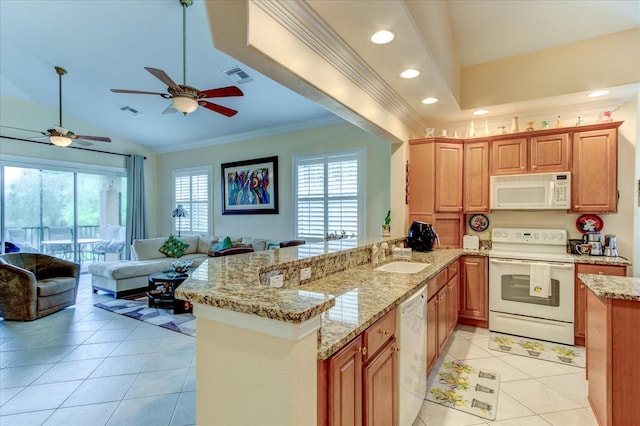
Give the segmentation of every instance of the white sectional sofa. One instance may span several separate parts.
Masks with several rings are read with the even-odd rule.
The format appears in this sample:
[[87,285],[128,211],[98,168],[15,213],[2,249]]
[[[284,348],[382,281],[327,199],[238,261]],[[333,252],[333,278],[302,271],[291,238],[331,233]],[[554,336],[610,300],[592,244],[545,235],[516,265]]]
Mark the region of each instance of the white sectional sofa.
[[[153,238],[134,241],[131,247],[131,260],[112,261],[89,264],[88,270],[92,275],[91,283],[93,292],[100,290],[112,293],[117,298],[129,294],[139,293],[148,287],[148,276],[153,273],[164,271],[172,269],[171,264],[177,260],[193,260],[192,268],[199,266],[208,256],[211,246],[218,242],[219,237],[184,236],[178,239],[189,245],[180,258],[169,257],[158,250],[165,242],[168,237]],[[266,240],[243,237],[234,240],[236,245],[251,245],[254,251],[265,249],[268,244]]]

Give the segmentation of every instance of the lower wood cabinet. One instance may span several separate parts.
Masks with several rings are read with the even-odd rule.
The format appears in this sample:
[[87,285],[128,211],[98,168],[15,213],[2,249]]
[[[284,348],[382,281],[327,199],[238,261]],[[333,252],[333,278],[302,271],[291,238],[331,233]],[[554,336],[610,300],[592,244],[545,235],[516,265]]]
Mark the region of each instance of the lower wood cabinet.
[[640,302],[621,299],[600,298],[587,288],[586,295],[586,369],[588,384],[588,399],[599,426],[638,425],[638,383],[640,383],[640,367],[638,359],[640,352],[640,341],[637,334],[640,329]]
[[459,261],[457,260],[447,268],[448,277],[447,288],[448,293],[447,304],[447,314],[448,334],[452,333],[458,322],[460,301],[459,292],[460,274],[458,273],[459,269]]
[[438,357],[438,325],[437,296],[434,296],[427,302],[427,373],[429,373],[433,367]]
[[488,328],[488,258],[485,256],[466,255],[461,258],[460,305],[458,323],[477,327]]
[[616,276],[626,276],[626,266],[623,265],[619,266],[592,264],[576,264],[575,272],[576,276],[575,282],[574,303],[574,344],[583,346],[585,345],[586,325],[586,296],[587,290],[584,284],[577,278],[577,274],[583,273],[586,274],[598,274]]
[[397,416],[397,348],[395,336],[395,310],[392,310],[335,354],[327,360],[318,362],[318,425],[325,425],[395,425]]

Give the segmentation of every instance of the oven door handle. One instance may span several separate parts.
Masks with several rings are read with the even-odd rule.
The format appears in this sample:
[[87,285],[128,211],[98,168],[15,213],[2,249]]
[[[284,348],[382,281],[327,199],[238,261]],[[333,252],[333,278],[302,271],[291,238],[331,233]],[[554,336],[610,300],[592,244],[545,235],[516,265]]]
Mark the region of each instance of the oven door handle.
[[539,263],[548,264],[551,268],[562,269],[570,269],[574,268],[574,264],[560,264],[552,263],[541,261],[530,261],[510,260],[506,261],[495,259],[490,259],[490,263],[498,264],[513,265],[529,265]]

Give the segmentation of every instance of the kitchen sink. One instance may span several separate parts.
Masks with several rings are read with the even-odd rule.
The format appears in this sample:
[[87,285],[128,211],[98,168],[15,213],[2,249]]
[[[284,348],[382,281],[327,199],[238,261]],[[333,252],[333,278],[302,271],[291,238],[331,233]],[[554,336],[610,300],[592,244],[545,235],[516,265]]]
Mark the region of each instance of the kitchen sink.
[[398,273],[411,274],[419,272],[431,264],[425,263],[421,263],[400,261],[396,261],[381,266],[374,269],[376,271]]

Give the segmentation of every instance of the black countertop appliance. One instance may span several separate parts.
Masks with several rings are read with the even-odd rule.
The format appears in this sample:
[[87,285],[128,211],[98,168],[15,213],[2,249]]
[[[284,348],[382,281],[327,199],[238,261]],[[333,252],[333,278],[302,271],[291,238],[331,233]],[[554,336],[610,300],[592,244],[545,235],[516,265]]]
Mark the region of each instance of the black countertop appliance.
[[427,251],[433,251],[437,239],[439,244],[439,239],[431,224],[414,220],[409,229],[407,241],[407,245],[413,250],[422,252]]

